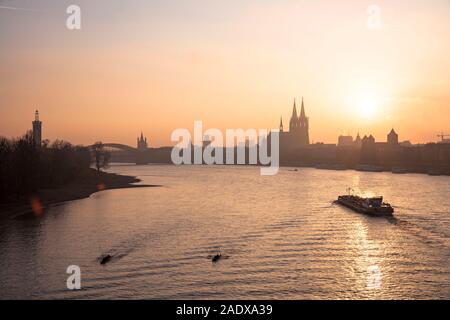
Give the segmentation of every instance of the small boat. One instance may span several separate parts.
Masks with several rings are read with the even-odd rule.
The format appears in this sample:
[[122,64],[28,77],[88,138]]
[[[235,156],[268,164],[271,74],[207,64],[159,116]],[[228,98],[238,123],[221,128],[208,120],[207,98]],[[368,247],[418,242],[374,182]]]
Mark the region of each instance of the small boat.
[[391,170],[392,173],[395,174],[404,174],[408,173],[408,169],[399,167],[393,167]]
[[315,166],[316,169],[329,170],[347,170],[347,167],[345,165],[339,164],[320,164]]
[[357,171],[372,172],[383,172],[383,168],[379,167],[380,166],[366,165],[360,165],[357,167]]
[[102,257],[101,256],[100,263],[101,264],[103,264],[101,265],[108,263],[112,258],[113,257],[109,254],[106,255]]
[[212,257],[212,262],[217,262],[221,259],[222,255],[219,253],[215,255]]
[[364,198],[359,196],[353,195],[343,195],[338,197],[337,203],[349,208],[357,212],[373,216],[392,216],[394,210],[392,206],[388,203],[383,203],[383,197],[376,197]]
[[429,170],[428,170],[427,174],[431,176],[439,176],[443,175],[443,172],[441,170],[435,169],[431,169]]

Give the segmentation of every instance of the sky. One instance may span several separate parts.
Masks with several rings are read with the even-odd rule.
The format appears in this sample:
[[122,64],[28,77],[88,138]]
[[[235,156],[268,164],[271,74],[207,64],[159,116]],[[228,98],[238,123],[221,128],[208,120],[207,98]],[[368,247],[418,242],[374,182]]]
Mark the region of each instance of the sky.
[[[170,135],[176,128],[186,128],[193,131],[194,120],[202,120],[204,128],[233,129],[276,129],[282,116],[286,130],[291,113],[294,97],[298,102],[304,97],[306,112],[310,119],[310,134],[312,142],[336,143],[339,134],[373,134],[378,141],[384,141],[393,126],[403,140],[410,140],[414,143],[437,141],[439,132],[450,132],[450,0],[331,1],[271,0],[153,0],[60,0],[56,1],[0,0],[0,136],[18,137],[31,127],[35,109],[39,109],[43,126],[43,138],[67,140],[75,144],[90,144],[96,141],[123,143],[134,146],[141,131],[147,136],[151,147],[176,144],[170,141]],[[81,30],[69,30],[66,26],[67,6],[77,4],[81,10]]]

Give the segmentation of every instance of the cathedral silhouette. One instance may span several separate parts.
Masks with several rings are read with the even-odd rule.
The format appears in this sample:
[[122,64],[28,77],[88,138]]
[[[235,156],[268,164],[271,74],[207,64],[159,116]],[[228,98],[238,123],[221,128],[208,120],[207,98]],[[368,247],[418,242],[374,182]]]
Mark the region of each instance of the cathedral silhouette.
[[280,144],[280,149],[285,151],[290,150],[296,149],[300,147],[306,146],[310,144],[309,133],[309,119],[306,115],[303,97],[302,99],[300,115],[298,117],[297,112],[296,102],[294,98],[294,101],[292,115],[289,124],[289,131],[285,132],[284,130],[282,118],[280,120],[279,132]]

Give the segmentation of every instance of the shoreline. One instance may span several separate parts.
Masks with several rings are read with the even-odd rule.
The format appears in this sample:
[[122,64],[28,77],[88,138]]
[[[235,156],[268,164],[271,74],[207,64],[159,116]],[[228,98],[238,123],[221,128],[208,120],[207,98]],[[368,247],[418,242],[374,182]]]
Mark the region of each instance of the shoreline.
[[95,193],[107,190],[135,188],[161,187],[161,185],[139,184],[134,184],[143,181],[133,176],[121,175],[112,173],[98,172],[91,168],[86,174],[67,185],[56,188],[40,190],[34,194],[17,200],[0,203],[0,220],[7,219],[24,219],[28,218],[39,217],[45,213],[50,207],[60,205],[67,202],[88,198]]
[[[450,167],[446,169],[438,168],[421,168],[399,167],[393,167],[391,168],[379,166],[365,165],[355,165],[333,164],[305,164],[294,162],[284,162],[279,165],[279,168],[308,168],[320,170],[339,171],[373,172],[374,173],[389,173],[397,175],[408,174],[413,174],[429,176],[441,176],[446,177],[450,176]],[[139,165],[142,166],[160,165],[177,166],[172,163],[164,162],[148,162],[150,163]],[[234,164],[234,166],[249,166],[251,167],[256,166],[260,167],[265,165],[257,164]],[[205,164],[184,164],[180,166],[210,166]],[[136,165],[126,162],[117,162],[113,165]],[[211,166],[230,166],[225,164],[214,164]]]
[[429,176],[450,176],[450,168],[422,168],[400,167],[387,167],[372,165],[356,165],[334,164],[306,164],[283,162],[285,163],[280,164],[280,168],[310,168],[319,170],[340,171],[351,171],[362,172],[385,173],[389,173],[397,175],[408,174],[415,174]]

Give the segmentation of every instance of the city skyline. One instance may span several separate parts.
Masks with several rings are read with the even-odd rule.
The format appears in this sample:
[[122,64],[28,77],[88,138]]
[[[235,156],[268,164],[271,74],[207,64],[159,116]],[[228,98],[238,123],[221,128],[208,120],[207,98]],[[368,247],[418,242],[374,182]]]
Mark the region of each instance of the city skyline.
[[[445,13],[449,8],[449,2],[437,1],[432,4],[416,1],[389,3],[383,1],[378,4],[381,10],[381,28],[372,31],[367,25],[369,3],[350,1],[338,4],[323,2],[308,3],[288,1],[248,2],[237,4],[180,1],[175,7],[165,2],[135,1],[133,6],[125,6],[116,1],[80,2],[83,22],[81,30],[69,31],[65,25],[67,0],[56,4],[46,0],[33,5],[25,1],[16,1],[14,6],[32,11],[0,9],[0,28],[15,31],[1,34],[0,43],[9,49],[0,53],[3,62],[0,76],[2,103],[0,110],[0,134],[7,137],[19,136],[29,125],[29,115],[38,108],[45,120],[44,138],[52,140],[59,138],[78,144],[92,144],[93,140],[114,141],[134,145],[137,133],[144,131],[152,147],[171,145],[170,134],[175,128],[190,128],[194,120],[201,120],[210,128],[278,128],[280,116],[288,120],[293,98],[305,97],[311,122],[310,142],[337,143],[337,137],[342,134],[368,133],[380,139],[393,127],[406,139],[414,143],[437,142],[439,132],[449,133],[450,82],[448,78],[450,47],[446,38],[450,25]],[[13,2],[3,1],[2,6],[7,7]]]
[[[313,0],[130,0],[0,0],[0,300],[129,300],[149,302],[148,312],[184,318],[261,317],[300,314],[305,301],[322,300],[420,301],[450,299],[450,0]],[[322,309],[314,302],[314,311]]]
[[[337,135],[335,141],[310,141],[309,134],[310,129],[309,124],[309,117],[306,116],[303,97],[302,96],[301,111],[297,117],[296,101],[294,101],[292,112],[288,126],[284,126],[282,116],[278,128],[272,129],[280,133],[280,139],[282,144],[290,145],[290,148],[296,148],[309,145],[320,144],[324,144],[340,146],[348,144],[352,144],[360,142],[362,138],[370,137],[379,143],[384,141],[370,132],[360,131],[354,134],[346,132]],[[34,120],[31,127],[25,130],[22,134],[26,132],[32,132],[36,141],[40,144],[45,140],[52,141],[65,139],[61,138],[50,139],[42,136],[42,121],[39,120],[39,110],[35,109]],[[422,145],[430,143],[448,143],[450,135],[440,131],[436,136],[441,140],[432,141],[428,141],[424,143],[413,143],[407,137],[403,137],[401,142],[398,139],[398,134],[393,126],[388,133],[382,137],[387,137],[386,141],[389,141],[389,135],[394,134],[397,136],[397,141],[407,145]],[[150,145],[151,136],[147,143],[147,137],[142,129],[139,136],[134,140],[138,143],[130,143],[129,147],[136,145],[137,149],[172,147],[177,143],[173,141],[166,145]],[[127,143],[108,141],[106,142],[111,144],[118,143],[127,146]],[[241,129],[245,130],[249,128],[234,128],[233,130]],[[205,142],[208,140],[208,136],[204,135]],[[86,144],[91,146],[94,142]],[[267,129],[269,134],[271,129]],[[82,146],[83,144],[74,143]],[[4,137],[7,138],[15,138],[13,137]],[[351,139],[350,143],[347,139]],[[187,128],[188,131],[192,128]]]

